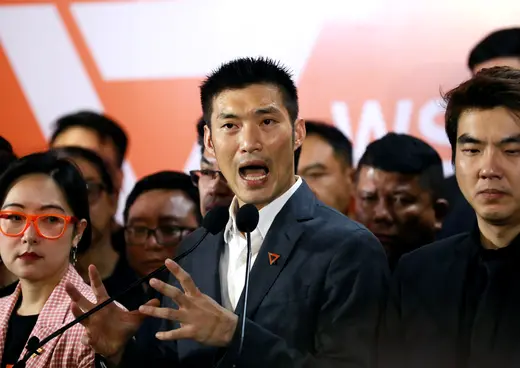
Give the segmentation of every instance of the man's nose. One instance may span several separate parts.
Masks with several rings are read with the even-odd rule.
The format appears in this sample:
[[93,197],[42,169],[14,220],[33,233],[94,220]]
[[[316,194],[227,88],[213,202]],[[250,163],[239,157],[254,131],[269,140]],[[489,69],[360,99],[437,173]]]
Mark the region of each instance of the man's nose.
[[379,198],[374,208],[374,220],[378,222],[385,222],[389,223],[392,222],[392,217],[387,203],[384,198]]
[[257,124],[247,123],[242,126],[240,133],[240,150],[245,153],[251,153],[256,151],[260,151],[262,149],[262,145],[260,140],[261,136],[261,133]]
[[491,149],[486,151],[482,157],[480,170],[479,171],[479,177],[482,179],[498,179],[502,178],[503,174],[500,162],[501,158],[499,152],[493,149]]

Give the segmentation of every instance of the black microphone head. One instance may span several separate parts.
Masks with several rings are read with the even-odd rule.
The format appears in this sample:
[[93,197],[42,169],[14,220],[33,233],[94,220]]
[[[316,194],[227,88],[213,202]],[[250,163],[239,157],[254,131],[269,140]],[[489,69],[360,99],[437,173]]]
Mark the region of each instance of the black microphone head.
[[40,342],[40,341],[36,336],[32,336],[28,341],[26,345],[27,350],[32,352],[36,352],[37,349]]
[[209,231],[213,235],[217,234],[224,229],[229,219],[229,207],[220,206],[214,208],[208,212],[202,221],[202,227]]
[[250,233],[255,230],[258,224],[259,220],[259,212],[257,208],[252,204],[245,204],[237,210],[236,219],[236,225],[239,231],[246,233]]
[[25,362],[21,360],[22,361],[19,361],[12,366],[12,368],[24,368],[26,367],[26,363]]

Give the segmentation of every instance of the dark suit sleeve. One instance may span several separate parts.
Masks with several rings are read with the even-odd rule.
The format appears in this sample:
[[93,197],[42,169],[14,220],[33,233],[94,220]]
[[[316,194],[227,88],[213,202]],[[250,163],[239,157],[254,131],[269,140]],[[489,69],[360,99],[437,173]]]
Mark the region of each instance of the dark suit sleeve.
[[[121,362],[119,368],[143,367],[166,368],[174,368],[179,366],[176,341],[163,341],[156,339],[155,334],[159,331],[165,331],[172,330],[174,327],[170,320],[148,317],[144,321],[140,328],[132,340],[127,345]],[[166,297],[161,298],[158,292],[151,296],[161,299],[161,307],[170,307],[171,301]],[[168,275],[162,277],[164,282]]]
[[[121,368],[142,367],[167,368],[174,368],[180,366],[177,350],[177,345],[176,341],[163,341],[156,339],[155,334],[159,331],[170,331],[177,327],[173,322],[168,320],[150,317],[145,319],[142,325],[132,340],[131,339],[127,345],[121,361],[118,367]],[[204,229],[199,228],[181,243],[177,254],[181,254],[207,234]],[[156,291],[150,290],[149,299],[158,298],[161,302],[161,307],[172,308],[173,304],[172,300]],[[173,275],[168,272],[163,272],[158,278],[161,280],[180,289],[180,285]]]
[[378,346],[379,349],[378,368],[397,368],[401,367],[403,361],[400,355],[404,348],[404,344],[401,321],[401,287],[402,259],[396,268],[393,273],[390,285],[389,294],[386,305],[385,310],[380,328],[380,340]]
[[163,331],[167,329],[172,329],[166,326],[158,319],[147,318],[139,331],[136,335],[127,345],[121,361],[118,368],[144,367],[165,368],[174,368],[179,366],[178,357],[175,347],[176,347],[176,342],[164,342],[155,338],[156,331]]
[[347,240],[336,248],[336,253],[332,258],[327,271],[322,291],[323,296],[318,311],[314,345],[315,351],[299,351],[288,346],[284,340],[252,321],[247,320],[243,351],[240,357],[236,356],[240,335],[238,327],[231,344],[218,367],[230,367],[236,360],[237,366],[253,368],[258,367],[282,368],[311,367],[371,368],[376,366],[378,325],[386,297],[389,273],[387,260],[383,248],[377,239],[365,229],[360,229],[349,235]]

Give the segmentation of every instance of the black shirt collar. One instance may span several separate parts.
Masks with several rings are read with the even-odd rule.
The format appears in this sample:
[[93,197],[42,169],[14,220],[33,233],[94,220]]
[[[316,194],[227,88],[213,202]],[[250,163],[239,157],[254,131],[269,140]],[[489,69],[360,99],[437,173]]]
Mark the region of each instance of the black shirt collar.
[[470,233],[470,237],[472,245],[472,255],[479,256],[483,261],[488,260],[492,260],[499,259],[506,260],[511,259],[511,260],[520,258],[520,233],[513,239],[509,245],[503,248],[495,249],[488,249],[483,246],[481,240],[481,233],[477,223],[476,222],[472,229]]

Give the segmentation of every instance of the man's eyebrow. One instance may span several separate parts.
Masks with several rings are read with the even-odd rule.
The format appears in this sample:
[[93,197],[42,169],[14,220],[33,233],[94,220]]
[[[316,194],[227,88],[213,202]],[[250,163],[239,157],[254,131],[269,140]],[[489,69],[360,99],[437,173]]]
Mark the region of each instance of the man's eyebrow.
[[277,108],[273,106],[267,106],[269,107],[260,108],[255,110],[254,113],[256,115],[274,114],[278,114],[282,112]]
[[463,134],[457,138],[457,143],[462,144],[479,144],[483,143],[482,141],[466,133]]
[[507,137],[506,137],[500,140],[500,143],[501,145],[513,143],[520,143],[520,134],[516,135],[514,135]]
[[203,163],[209,165],[211,165],[211,162],[204,156],[202,156],[201,159],[201,164]]
[[223,113],[218,114],[217,119],[221,120],[230,119],[236,119],[239,117],[235,114],[231,113],[227,113],[223,112]]

